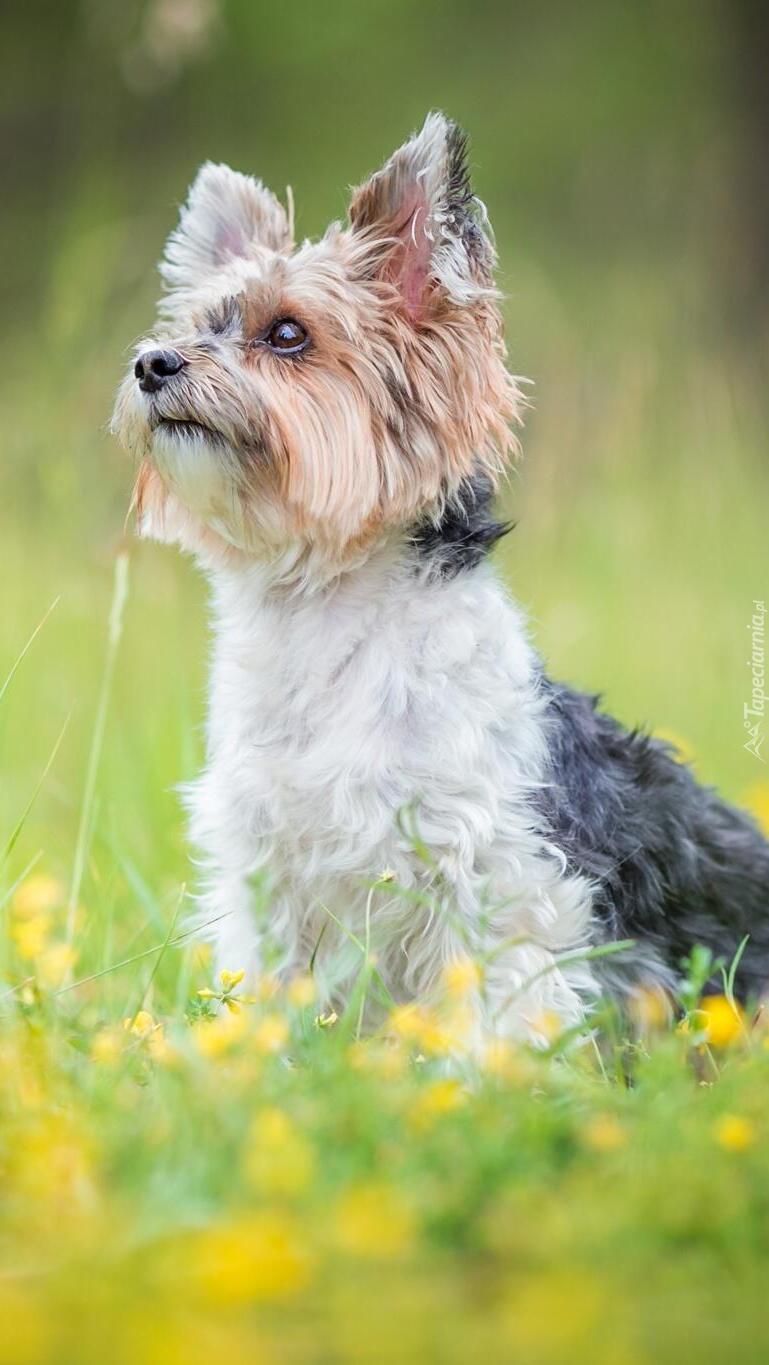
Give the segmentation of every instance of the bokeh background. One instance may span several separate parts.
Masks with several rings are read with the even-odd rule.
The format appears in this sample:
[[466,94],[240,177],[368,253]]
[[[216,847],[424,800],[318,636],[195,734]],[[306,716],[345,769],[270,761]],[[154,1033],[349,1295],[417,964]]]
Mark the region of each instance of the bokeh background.
[[[114,558],[123,541],[132,471],[106,431],[113,393],[134,340],[150,323],[158,287],[154,265],[198,163],[209,157],[260,175],[279,192],[293,186],[300,235],[315,235],[346,209],[346,187],[375,168],[432,107],[442,108],[469,129],[476,185],[496,229],[513,367],[533,380],[521,465],[506,496],[518,527],[499,550],[500,567],[527,609],[553,673],[595,691],[627,722],[675,732],[691,747],[699,772],[738,800],[752,801],[766,769],[743,749],[742,705],[747,696],[746,640],[753,599],[769,597],[766,341],[769,304],[769,96],[764,67],[769,19],[751,0],[547,0],[539,5],[493,0],[294,0],[288,5],[247,0],[50,0],[4,16],[0,108],[3,154],[0,529],[0,681],[52,602],[57,601],[0,707],[0,830],[14,830],[67,721],[63,741],[12,853],[19,868],[42,847],[47,863],[65,875],[72,861],[102,682]],[[140,899],[151,919],[161,894],[188,874],[174,783],[193,774],[200,758],[205,666],[205,591],[194,570],[170,550],[133,542],[125,622],[89,823],[83,892],[118,910]]]

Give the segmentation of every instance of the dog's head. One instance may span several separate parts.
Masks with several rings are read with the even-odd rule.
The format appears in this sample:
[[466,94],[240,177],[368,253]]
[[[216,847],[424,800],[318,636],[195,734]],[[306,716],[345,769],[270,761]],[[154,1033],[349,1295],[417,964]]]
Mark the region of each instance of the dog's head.
[[431,114],[420,132],[397,151],[380,171],[353,193],[346,228],[334,223],[319,242],[293,247],[291,219],[274,195],[256,180],[211,163],[200,170],[160,266],[166,289],[156,332],[140,344],[118,396],[112,427],[140,462],[135,499],[141,528],[147,534],[174,539],[208,557],[267,557],[309,548],[334,567],[395,531],[436,518],[469,479],[497,480],[513,441],[509,425],[517,416],[518,392],[504,365],[501,320],[492,275],[494,256],[481,207],[469,188],[464,135],[441,115]]

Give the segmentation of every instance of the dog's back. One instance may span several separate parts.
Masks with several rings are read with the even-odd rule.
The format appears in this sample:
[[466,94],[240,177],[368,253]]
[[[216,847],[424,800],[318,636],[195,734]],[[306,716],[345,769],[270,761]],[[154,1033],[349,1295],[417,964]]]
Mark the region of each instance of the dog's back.
[[729,964],[746,935],[749,941],[740,961],[737,979],[743,993],[758,993],[769,984],[769,844],[749,816],[722,801],[714,791],[699,784],[688,767],[674,758],[670,746],[645,734],[627,731],[597,708],[597,699],[546,681],[542,683],[548,696],[549,780],[541,806],[554,836],[574,869],[595,880],[598,889],[594,905],[607,938],[636,938],[639,951],[613,959],[605,969],[607,979],[631,981],[642,970],[672,984],[693,944],[701,944]]

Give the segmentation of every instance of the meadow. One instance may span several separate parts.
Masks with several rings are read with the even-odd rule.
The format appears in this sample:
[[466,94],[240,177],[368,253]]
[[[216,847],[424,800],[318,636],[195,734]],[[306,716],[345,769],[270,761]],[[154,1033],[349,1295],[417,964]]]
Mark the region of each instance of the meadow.
[[[295,185],[301,234],[345,211],[339,185],[370,170],[435,105],[467,122],[498,241],[513,368],[533,377],[519,465],[503,495],[515,528],[495,552],[499,571],[525,607],[552,675],[595,692],[622,721],[667,735],[698,774],[769,827],[768,768],[743,747],[752,603],[769,598],[766,321],[747,319],[752,267],[732,179],[746,116],[720,76],[726,16],[702,23],[703,5],[548,7],[515,15],[499,4],[355,5],[261,7],[239,1],[135,6],[106,3],[18,21],[4,99],[18,121],[15,206],[0,228],[12,291],[0,371],[0,1365],[181,1365],[194,1360],[295,1363],[520,1361],[522,1365],[762,1364],[767,1359],[769,1252],[769,1027],[763,1011],[735,1003],[726,962],[720,998],[700,999],[711,964],[692,954],[672,1018],[655,996],[640,996],[625,1020],[601,1006],[590,1038],[551,1037],[546,1053],[500,1044],[480,1068],[462,1050],[468,994],[483,987],[483,961],[452,963],[436,1010],[395,1008],[377,1037],[359,1037],[360,994],[341,1018],[323,1013],[310,976],[283,990],[267,975],[248,993],[234,961],[222,978],[184,928],[198,877],[176,789],[202,764],[207,644],[205,584],[173,550],[135,540],[125,522],[133,471],[106,432],[112,396],[131,343],[148,325],[157,288],[151,269],[195,165],[208,155]],[[375,969],[361,944],[361,994]]]

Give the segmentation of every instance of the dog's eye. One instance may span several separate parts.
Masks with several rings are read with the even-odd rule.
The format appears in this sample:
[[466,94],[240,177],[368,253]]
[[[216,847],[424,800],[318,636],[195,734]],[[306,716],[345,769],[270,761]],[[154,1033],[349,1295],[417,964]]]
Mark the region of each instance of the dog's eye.
[[295,354],[301,351],[307,346],[309,339],[307,331],[301,324],[290,318],[276,320],[264,338],[265,344],[276,353],[285,354]]

